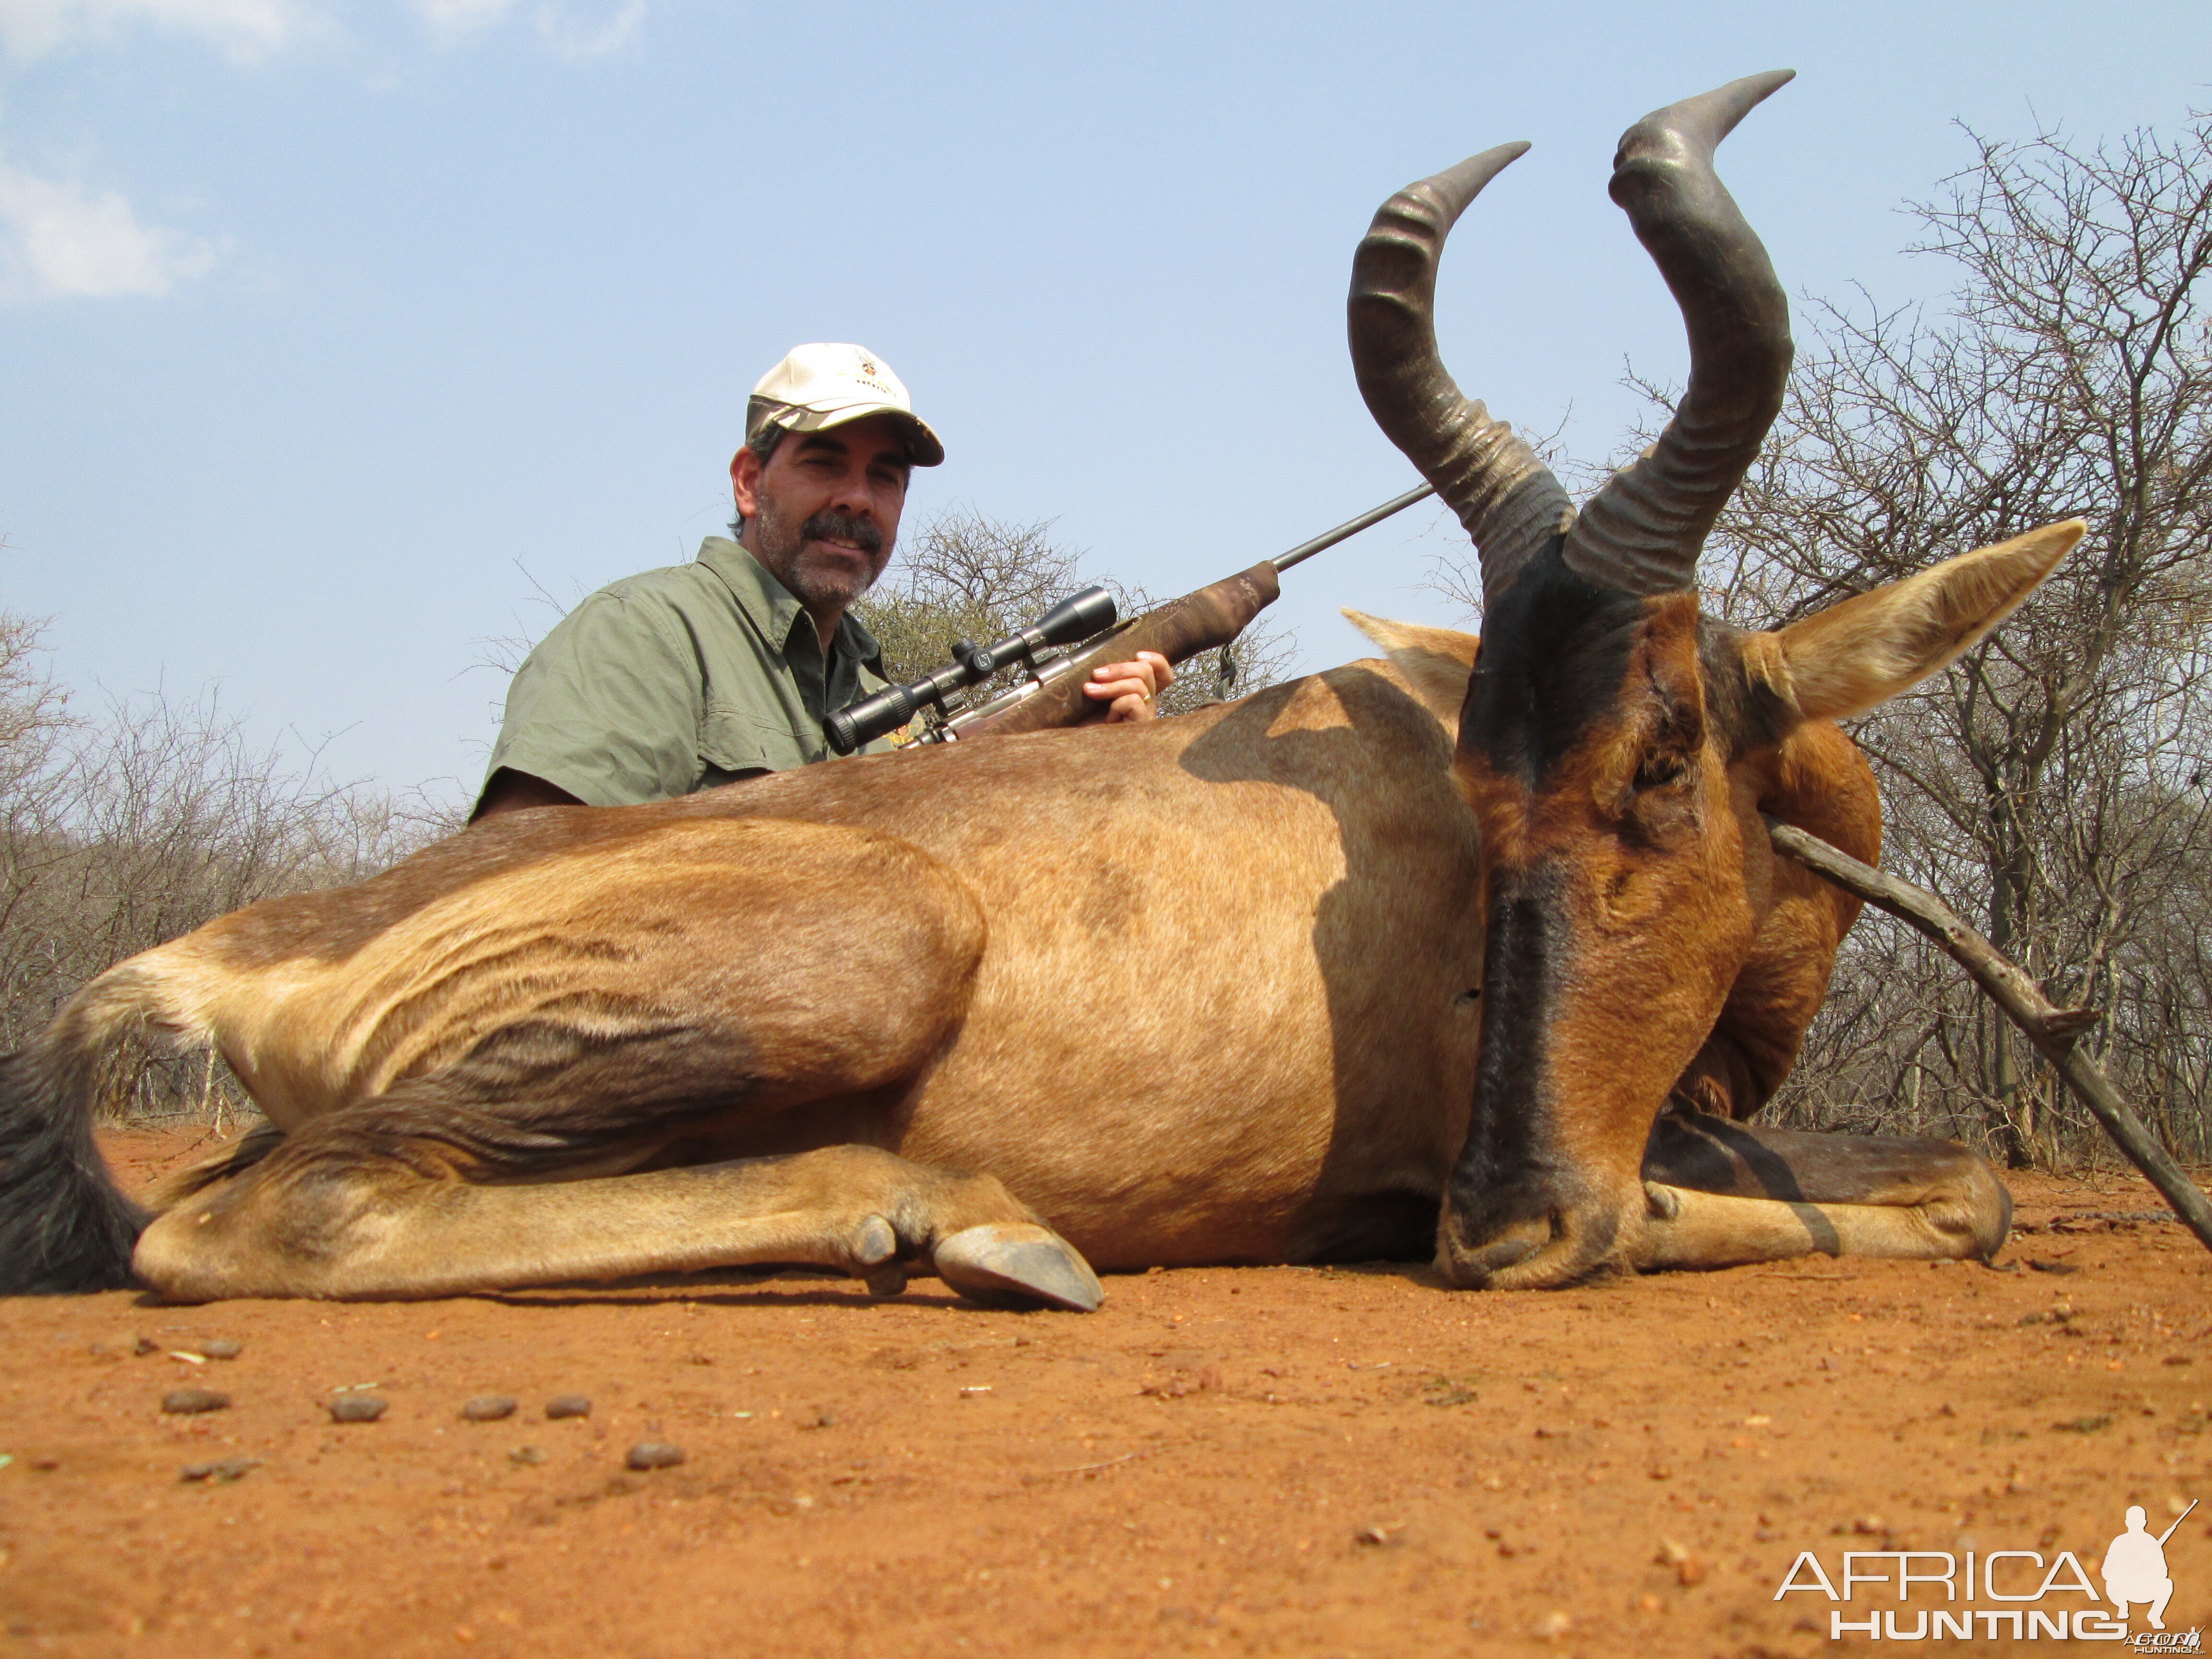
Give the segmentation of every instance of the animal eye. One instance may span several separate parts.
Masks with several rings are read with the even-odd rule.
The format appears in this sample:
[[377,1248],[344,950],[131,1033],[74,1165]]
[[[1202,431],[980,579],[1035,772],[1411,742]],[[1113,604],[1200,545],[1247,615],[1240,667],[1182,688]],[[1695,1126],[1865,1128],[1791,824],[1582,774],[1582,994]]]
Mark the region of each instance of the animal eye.
[[1639,763],[1634,780],[1635,787],[1640,791],[1658,788],[1678,781],[1686,770],[1686,759],[1680,752],[1669,750],[1647,753]]

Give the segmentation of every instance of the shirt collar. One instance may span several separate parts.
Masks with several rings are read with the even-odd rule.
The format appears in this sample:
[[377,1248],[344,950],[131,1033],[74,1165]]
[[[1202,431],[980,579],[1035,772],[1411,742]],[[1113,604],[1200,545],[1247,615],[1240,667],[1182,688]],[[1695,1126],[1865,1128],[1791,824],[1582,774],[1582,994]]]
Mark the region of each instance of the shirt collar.
[[[805,615],[800,602],[744,546],[726,537],[708,537],[702,543],[697,558],[724,582],[748,617],[780,653],[787,653],[793,629]],[[840,653],[872,666],[880,658],[880,645],[849,609],[840,621],[836,643]]]

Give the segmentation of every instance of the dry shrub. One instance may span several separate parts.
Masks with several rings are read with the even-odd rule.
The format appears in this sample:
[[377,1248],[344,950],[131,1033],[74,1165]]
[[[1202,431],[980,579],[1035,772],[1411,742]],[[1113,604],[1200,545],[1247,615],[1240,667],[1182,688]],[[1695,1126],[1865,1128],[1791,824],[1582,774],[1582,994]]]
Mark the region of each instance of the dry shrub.
[[[257,746],[212,690],[188,701],[162,690],[82,714],[50,677],[40,647],[41,623],[0,613],[0,1051],[21,1047],[82,984],[112,964],[258,899],[358,881],[460,826],[458,811],[428,800],[330,779],[315,752]],[[203,1052],[156,1057],[118,1110],[131,1115],[203,1110],[220,1116],[243,1102],[211,1054]]]

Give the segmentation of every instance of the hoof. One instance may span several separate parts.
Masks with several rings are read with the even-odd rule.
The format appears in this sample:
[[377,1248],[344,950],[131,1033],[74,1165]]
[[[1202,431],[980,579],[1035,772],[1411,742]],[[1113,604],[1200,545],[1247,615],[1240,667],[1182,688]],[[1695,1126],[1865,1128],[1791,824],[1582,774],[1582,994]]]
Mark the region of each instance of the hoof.
[[908,1283],[907,1266],[896,1260],[898,1244],[896,1231],[882,1215],[866,1215],[857,1231],[853,1247],[854,1265],[849,1271],[865,1281],[870,1297],[882,1301],[902,1296]]
[[892,1263],[867,1272],[864,1278],[868,1293],[872,1298],[878,1300],[893,1299],[903,1294],[908,1285],[908,1275],[902,1264]]
[[1024,1307],[1039,1305],[1073,1311],[1093,1312],[1103,1301],[1103,1290],[1083,1258],[1067,1243],[1046,1229],[1029,1224],[1006,1223],[969,1226],[937,1244],[932,1255],[939,1276],[963,1295],[991,1307]]
[[875,1269],[891,1261],[897,1251],[897,1236],[890,1223],[883,1216],[872,1214],[866,1217],[858,1228],[853,1245],[853,1255],[859,1267],[868,1269]]

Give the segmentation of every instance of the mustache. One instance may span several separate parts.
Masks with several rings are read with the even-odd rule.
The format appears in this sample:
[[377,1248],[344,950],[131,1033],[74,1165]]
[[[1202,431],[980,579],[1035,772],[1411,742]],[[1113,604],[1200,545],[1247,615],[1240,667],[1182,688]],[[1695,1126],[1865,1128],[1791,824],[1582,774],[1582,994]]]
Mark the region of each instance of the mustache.
[[836,512],[823,512],[810,517],[800,528],[800,541],[834,539],[852,542],[872,557],[879,553],[884,544],[880,528],[863,518]]

